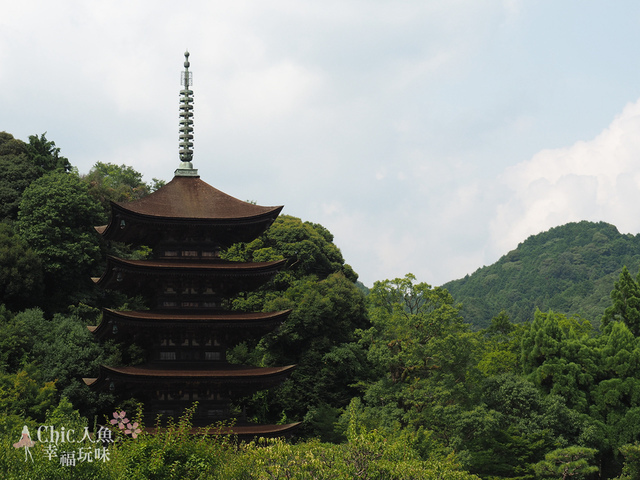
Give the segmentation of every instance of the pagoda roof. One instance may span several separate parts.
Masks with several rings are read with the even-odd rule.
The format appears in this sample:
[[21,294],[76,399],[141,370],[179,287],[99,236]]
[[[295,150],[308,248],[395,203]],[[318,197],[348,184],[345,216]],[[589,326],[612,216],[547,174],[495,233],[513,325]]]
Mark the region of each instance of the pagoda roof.
[[295,369],[295,365],[279,367],[258,367],[230,364],[226,363],[212,368],[174,369],[153,365],[115,367],[100,365],[100,375],[96,378],[86,378],[82,379],[88,386],[98,388],[108,381],[114,381],[139,384],[143,383],[158,384],[180,384],[194,382],[201,384],[206,384],[242,387],[259,385],[265,388],[279,384]]
[[238,312],[208,313],[175,313],[162,310],[132,311],[118,311],[104,308],[102,322],[97,326],[89,326],[88,329],[99,337],[107,335],[110,331],[110,322],[116,321],[120,325],[158,329],[179,327],[184,328],[196,328],[204,325],[209,329],[242,330],[246,333],[252,329],[269,331],[284,320],[290,314],[291,310],[271,312],[260,312],[242,313]]
[[[108,256],[106,269],[102,277],[93,279],[96,284],[104,288],[114,288],[121,290],[130,287],[143,277],[182,277],[187,276],[194,277],[205,276],[210,279],[217,278],[224,278],[228,284],[230,279],[237,279],[242,278],[249,283],[251,287],[256,287],[267,281],[281,269],[287,261],[283,259],[269,262],[235,262],[216,260],[218,261],[130,260]],[[144,278],[147,283],[149,278]]]
[[[284,206],[262,206],[242,201],[215,188],[203,181],[198,177],[175,176],[169,183],[147,196],[131,202],[111,202],[112,213],[109,224],[95,228],[107,240],[135,243],[137,239],[150,240],[140,228],[131,228],[131,223],[148,224],[161,224],[165,230],[170,225],[181,226],[187,225],[212,228],[235,227],[233,241],[250,241],[267,228],[278,216]],[[238,226],[246,226],[239,229]]]
[[281,210],[283,206],[261,206],[239,200],[215,188],[203,181],[198,177],[186,177],[176,176],[169,183],[147,196],[135,201],[130,202],[116,203],[119,208],[135,214],[156,217],[179,219],[197,219],[210,220],[233,219],[248,219],[258,217]]

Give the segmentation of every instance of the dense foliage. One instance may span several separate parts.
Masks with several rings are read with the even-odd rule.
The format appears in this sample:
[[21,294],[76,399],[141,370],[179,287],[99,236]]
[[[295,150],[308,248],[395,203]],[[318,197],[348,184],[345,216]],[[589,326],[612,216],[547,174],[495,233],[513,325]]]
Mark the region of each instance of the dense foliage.
[[46,302],[47,311],[54,311],[85,299],[92,286],[89,278],[101,259],[101,245],[92,227],[104,223],[104,216],[98,204],[89,194],[86,186],[76,174],[55,172],[43,176],[32,182],[24,191],[20,203],[16,227],[21,236],[40,259],[43,265]]
[[233,245],[224,255],[225,259],[247,261],[266,261],[284,258],[288,260],[287,266],[277,275],[272,283],[254,292],[248,292],[234,301],[234,308],[241,310],[265,311],[294,310],[278,330],[266,336],[256,343],[244,342],[232,351],[230,358],[239,363],[259,365],[298,365],[289,380],[278,390],[258,393],[249,402],[259,422],[273,422],[281,420],[285,414],[290,420],[306,420],[305,429],[326,439],[335,439],[332,423],[337,417],[340,408],[345,408],[356,391],[352,386],[366,368],[364,355],[356,343],[356,330],[368,326],[364,296],[354,283],[358,276],[346,264],[329,231],[323,227],[294,217],[284,215],[279,217],[265,233],[251,243]]
[[56,147],[54,142],[48,141],[43,133],[39,137],[35,135],[30,136],[28,144],[14,137],[6,132],[0,132],[0,219],[13,219],[17,217],[18,207],[22,193],[34,180],[48,173],[55,172],[67,172],[71,171],[71,165],[67,159],[59,155],[60,149]]
[[584,221],[577,223],[570,223],[530,237],[491,266],[482,267],[472,274],[443,285],[463,306],[462,314],[466,321],[479,328],[485,328],[493,317],[504,309],[516,324],[530,320],[536,309],[546,310],[551,309],[561,313],[582,315],[593,320],[594,325],[598,326],[600,318],[609,304],[609,293],[612,285],[625,265],[634,273],[640,268],[640,235],[620,234],[614,226],[602,222],[596,223]]
[[[303,422],[295,441],[257,439],[247,444],[225,436],[190,435],[189,411],[179,423],[160,434],[132,437],[117,430],[106,457],[64,466],[42,441],[31,447],[33,463],[24,449],[13,448],[25,424],[33,432],[42,424],[97,433],[96,422],[105,423],[101,415],[116,408],[110,395],[94,395],[79,379],[97,374],[98,365],[132,363],[141,352],[110,343],[96,344],[85,325],[96,323],[100,305],[116,307],[140,300],[93,292],[87,277],[100,271],[106,250],[142,259],[148,251],[117,244],[101,245],[91,227],[105,221],[108,202],[139,198],[162,184],[146,184],[132,167],[98,163],[86,176],[79,176],[45,135],[31,137],[28,145],[3,132],[0,136],[0,160],[22,167],[0,174],[0,198],[7,198],[0,234],[0,474],[7,479],[180,478],[475,479],[601,478],[636,479],[640,468],[640,276],[634,277],[640,263],[639,237],[620,235],[612,225],[583,222],[560,227],[530,238],[498,262],[444,288],[421,283],[413,275],[376,282],[367,293],[357,283],[357,274],[346,264],[329,231],[321,225],[282,215],[265,233],[251,243],[234,245],[222,254],[225,259],[247,261],[288,260],[271,284],[239,296],[230,306],[239,311],[293,311],[279,329],[259,339],[240,343],[228,355],[233,362],[264,366],[297,364],[296,372],[279,388],[258,393],[242,401],[250,418],[260,422]],[[101,446],[87,438],[73,447],[97,455]]]
[[[65,445],[49,460],[45,444],[39,443],[31,448],[33,461],[25,461],[23,450],[13,449],[8,441],[0,442],[0,469],[5,480],[85,480],[153,479],[158,480],[196,479],[209,480],[250,479],[262,480],[281,479],[310,479],[345,480],[358,479],[381,480],[479,480],[476,476],[463,472],[452,457],[436,458],[426,461],[400,438],[386,438],[376,431],[369,431],[358,424],[355,417],[351,418],[347,441],[339,445],[323,443],[315,440],[293,444],[281,440],[257,439],[250,443],[239,444],[232,438],[189,434],[190,426],[188,412],[179,422],[160,434],[139,436],[134,440],[116,429],[113,435],[114,443],[109,446],[107,456],[94,457],[94,452],[100,452],[102,447],[89,439],[83,442]],[[80,432],[88,424],[74,412],[64,398],[47,416],[47,424]],[[75,453],[81,450],[85,453],[78,455],[74,466],[61,466],[57,458],[71,450]]]

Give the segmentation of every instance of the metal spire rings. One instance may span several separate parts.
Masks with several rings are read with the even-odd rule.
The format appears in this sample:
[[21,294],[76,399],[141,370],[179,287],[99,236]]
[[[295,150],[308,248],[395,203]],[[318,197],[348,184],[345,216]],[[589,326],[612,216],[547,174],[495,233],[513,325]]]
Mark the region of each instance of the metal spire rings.
[[198,176],[197,171],[192,165],[193,151],[193,91],[189,88],[192,84],[192,73],[188,71],[190,64],[189,59],[190,52],[186,51],[184,65],[185,69],[182,73],[182,78],[181,83],[184,87],[180,92],[180,136],[180,147],[179,154],[181,162],[179,167],[174,174],[177,176]]

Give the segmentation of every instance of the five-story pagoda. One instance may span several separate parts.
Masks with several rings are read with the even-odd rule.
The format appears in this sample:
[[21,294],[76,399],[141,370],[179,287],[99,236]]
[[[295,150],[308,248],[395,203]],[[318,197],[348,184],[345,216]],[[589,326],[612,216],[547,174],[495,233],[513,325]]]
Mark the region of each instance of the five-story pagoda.
[[[157,415],[176,417],[197,401],[198,407],[193,418],[194,425],[203,426],[232,418],[231,400],[277,385],[287,377],[294,367],[256,367],[231,364],[226,359],[226,349],[251,336],[261,336],[277,327],[290,312],[240,313],[228,311],[230,300],[240,292],[253,290],[269,280],[284,266],[284,261],[246,263],[225,261],[220,258],[220,252],[234,243],[252,241],[271,225],[284,207],[264,207],[241,201],[222,192],[202,181],[192,163],[193,149],[193,93],[188,51],[186,51],[180,103],[180,164],[172,181],[146,197],[129,203],[112,203],[110,223],[96,229],[105,240],[152,247],[151,259],[130,260],[108,256],[105,273],[94,281],[101,287],[120,291],[131,295],[142,294],[147,300],[151,309],[142,311],[116,311],[105,308],[100,325],[90,328],[99,339],[128,337],[146,350],[147,362],[141,365],[119,367],[102,365],[98,378],[84,378],[91,388],[108,390],[121,398],[134,397],[144,402],[146,425],[153,425]],[[233,433],[244,436],[285,434],[297,425],[262,425],[248,424],[239,418],[232,429]]]

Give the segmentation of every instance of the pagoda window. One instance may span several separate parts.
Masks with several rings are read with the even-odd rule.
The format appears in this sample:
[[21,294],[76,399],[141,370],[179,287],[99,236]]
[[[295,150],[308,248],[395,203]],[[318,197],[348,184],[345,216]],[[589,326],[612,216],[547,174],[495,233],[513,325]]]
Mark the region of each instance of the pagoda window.
[[165,250],[164,252],[164,256],[167,257],[177,257],[178,255],[178,251],[176,250]]
[[216,252],[210,251],[203,251],[202,253],[202,257],[216,257]]
[[176,352],[174,351],[161,351],[160,354],[160,360],[165,361],[172,361],[176,360]]
[[181,344],[181,346],[188,346],[189,344],[189,338],[187,337],[185,337]]
[[202,306],[206,308],[214,308],[216,307],[216,303],[214,302],[203,302]]
[[163,337],[160,343],[161,346],[174,346],[176,345],[172,338],[170,337]]
[[220,352],[216,351],[206,351],[205,354],[205,360],[210,361],[216,361],[221,359],[221,355]]
[[182,256],[185,257],[198,257],[198,251],[194,250],[185,250],[183,251],[182,252]]
[[194,338],[192,340],[192,345],[195,346],[199,346],[200,344],[197,338],[194,335]]
[[164,293],[167,294],[175,294],[176,292],[173,285],[166,285],[164,289]]
[[211,409],[207,410],[207,416],[211,418],[216,418],[224,416],[224,410],[222,409]]
[[197,302],[182,302],[181,305],[183,307],[199,307],[199,303]]
[[175,307],[177,306],[177,302],[173,301],[163,301],[162,305],[164,306],[162,307]]
[[207,295],[211,295],[215,294],[215,292],[212,287],[208,286],[204,291],[203,293]]
[[198,293],[198,289],[194,286],[185,286],[182,291],[183,294],[196,294]]

